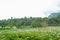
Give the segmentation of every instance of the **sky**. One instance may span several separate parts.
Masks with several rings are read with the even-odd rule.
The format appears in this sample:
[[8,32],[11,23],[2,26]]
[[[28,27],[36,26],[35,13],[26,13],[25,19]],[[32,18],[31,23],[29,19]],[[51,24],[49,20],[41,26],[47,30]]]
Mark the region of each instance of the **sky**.
[[8,19],[12,17],[15,18],[17,18],[26,17],[24,16],[29,17],[46,17],[52,13],[53,12],[55,12],[60,11],[60,0],[0,0],[0,19]]

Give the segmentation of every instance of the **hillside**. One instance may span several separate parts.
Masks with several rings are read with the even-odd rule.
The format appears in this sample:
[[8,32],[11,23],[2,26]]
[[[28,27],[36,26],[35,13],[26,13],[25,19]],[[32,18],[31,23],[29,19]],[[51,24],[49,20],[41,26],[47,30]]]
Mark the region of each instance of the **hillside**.
[[48,16],[48,18],[57,17],[59,14],[60,16],[60,12],[58,13],[52,13],[52,14]]

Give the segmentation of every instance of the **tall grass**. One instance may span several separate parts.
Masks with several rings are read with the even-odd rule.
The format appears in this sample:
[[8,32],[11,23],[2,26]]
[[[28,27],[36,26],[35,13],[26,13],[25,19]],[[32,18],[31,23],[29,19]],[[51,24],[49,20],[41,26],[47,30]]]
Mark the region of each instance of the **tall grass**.
[[17,29],[5,30],[0,30],[0,40],[60,40],[60,30],[59,29],[60,27],[47,27],[45,28],[34,28],[26,29],[28,28],[22,29]]

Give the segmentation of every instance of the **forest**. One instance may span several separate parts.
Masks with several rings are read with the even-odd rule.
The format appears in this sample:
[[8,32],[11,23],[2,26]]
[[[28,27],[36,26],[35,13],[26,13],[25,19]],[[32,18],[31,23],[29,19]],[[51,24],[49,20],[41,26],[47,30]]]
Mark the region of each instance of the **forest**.
[[11,19],[4,20],[0,20],[0,28],[4,29],[4,28],[8,26],[8,28],[13,28],[15,26],[17,28],[21,28],[21,27],[25,28],[23,27],[28,26],[29,28],[29,26],[33,28],[38,27],[42,27],[55,26],[60,26],[60,15],[56,16],[58,17],[47,18],[49,17],[40,18],[42,17],[32,17],[26,18],[28,17],[20,18],[15,18],[11,17]]

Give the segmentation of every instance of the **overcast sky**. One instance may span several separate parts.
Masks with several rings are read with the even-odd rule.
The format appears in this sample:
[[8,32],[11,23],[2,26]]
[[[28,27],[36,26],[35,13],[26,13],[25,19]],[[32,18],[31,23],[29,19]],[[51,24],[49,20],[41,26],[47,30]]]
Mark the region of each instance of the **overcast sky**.
[[32,17],[30,16],[35,17],[44,17],[48,16],[51,12],[55,12],[60,10],[60,0],[0,0],[0,19],[7,19],[12,17],[15,18],[19,18],[27,16],[28,17]]

